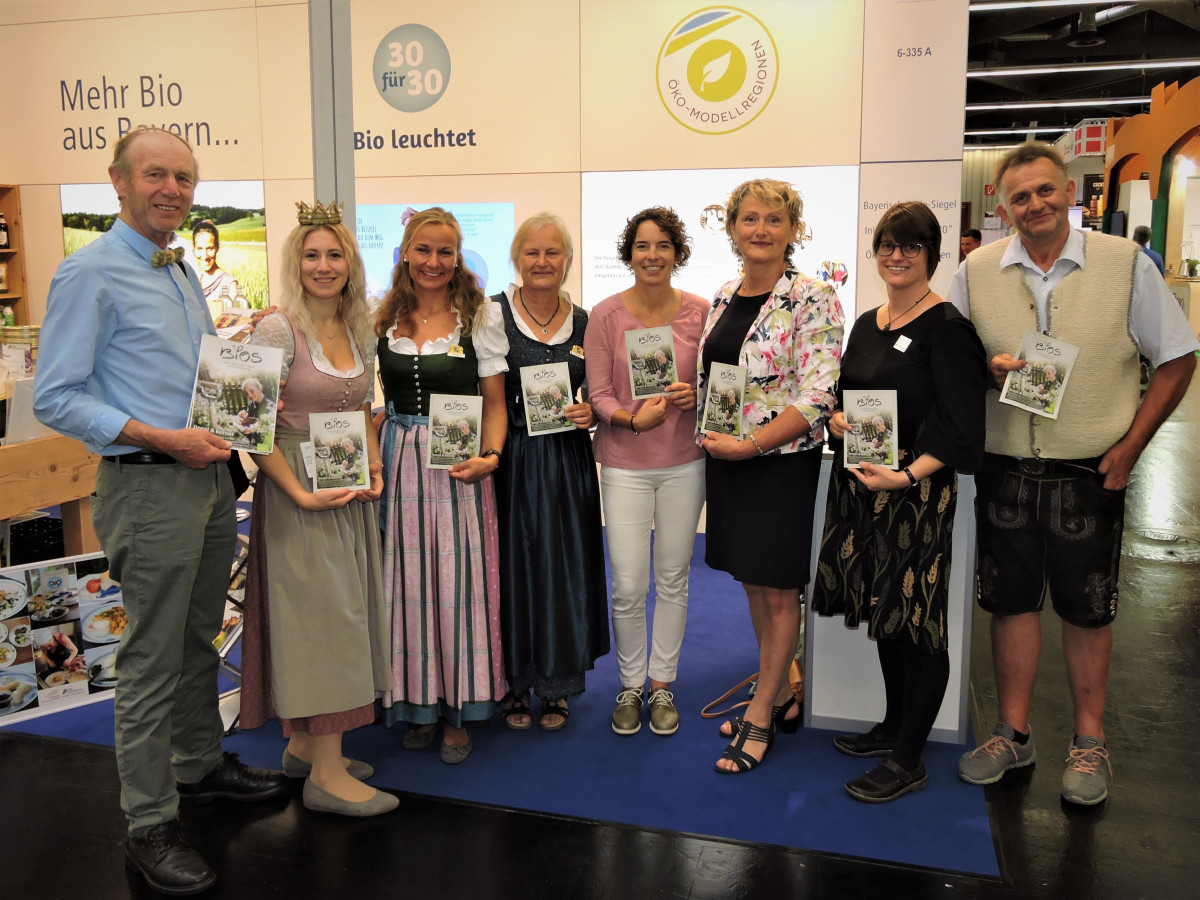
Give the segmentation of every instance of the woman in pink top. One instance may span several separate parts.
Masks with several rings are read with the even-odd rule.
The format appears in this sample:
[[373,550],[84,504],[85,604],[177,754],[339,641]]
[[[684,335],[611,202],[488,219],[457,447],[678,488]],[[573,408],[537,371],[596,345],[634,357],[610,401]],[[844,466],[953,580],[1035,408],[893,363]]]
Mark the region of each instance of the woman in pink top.
[[[589,396],[598,421],[593,450],[601,468],[602,501],[613,577],[612,616],[622,687],[612,719],[613,731],[628,736],[640,730],[645,680],[650,678],[649,713],[651,731],[664,736],[676,732],[679,719],[670,688],[675,677],[686,617],[690,561],[696,528],[704,499],[704,452],[694,443],[697,345],[710,307],[707,300],[671,287],[671,275],[687,262],[691,247],[682,222],[673,210],[655,206],[632,216],[618,241],[619,256],[634,274],[634,286],[602,301],[591,312],[584,345]],[[626,332],[669,325],[673,336],[676,377],[663,394],[635,400],[629,372]],[[653,640],[648,648],[646,613],[652,526],[657,595]]]

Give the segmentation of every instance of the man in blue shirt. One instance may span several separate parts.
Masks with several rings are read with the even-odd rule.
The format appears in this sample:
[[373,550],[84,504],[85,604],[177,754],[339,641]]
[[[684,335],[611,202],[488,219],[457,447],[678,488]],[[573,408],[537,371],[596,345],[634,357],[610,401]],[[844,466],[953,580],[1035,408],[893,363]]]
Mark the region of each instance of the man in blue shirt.
[[1135,228],[1132,239],[1141,247],[1142,251],[1151,259],[1158,270],[1160,275],[1165,275],[1165,265],[1163,256],[1149,246],[1149,242],[1152,236],[1152,231],[1150,227],[1142,225]]
[[182,840],[176,812],[181,801],[203,804],[217,798],[251,801],[277,796],[287,790],[282,774],[249,768],[221,750],[222,724],[218,709],[217,656],[211,642],[220,629],[235,539],[235,491],[228,465],[231,444],[206,431],[186,426],[202,334],[215,334],[197,277],[168,246],[190,211],[199,169],[189,144],[169,131],[139,128],[117,142],[109,173],[122,207],[114,228],[62,262],[51,284],[35,383],[34,410],[41,421],[101,455],[92,515],[114,579],[120,582],[128,623],[120,650],[120,675],[115,698],[115,743],[122,804],[130,827],[125,862],[160,893],[193,894],[214,885],[216,876],[202,857]]

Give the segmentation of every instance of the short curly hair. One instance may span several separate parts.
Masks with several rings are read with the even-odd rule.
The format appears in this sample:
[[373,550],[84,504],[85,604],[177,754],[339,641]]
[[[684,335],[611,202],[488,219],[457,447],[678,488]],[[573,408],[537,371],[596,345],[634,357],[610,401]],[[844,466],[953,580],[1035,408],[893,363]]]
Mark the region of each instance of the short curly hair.
[[618,256],[628,267],[632,259],[632,254],[638,228],[645,222],[651,222],[667,235],[673,246],[675,257],[672,273],[676,272],[687,264],[691,254],[691,241],[682,220],[674,210],[666,207],[657,206],[641,210],[629,219],[617,242]]
[[805,239],[807,230],[803,217],[803,201],[794,185],[774,179],[751,179],[737,186],[731,193],[726,203],[725,230],[734,254],[740,259],[741,253],[738,247],[735,232],[740,207],[751,195],[770,208],[787,210],[790,223],[795,229],[794,237],[785,251],[785,262],[790,268],[796,244]]

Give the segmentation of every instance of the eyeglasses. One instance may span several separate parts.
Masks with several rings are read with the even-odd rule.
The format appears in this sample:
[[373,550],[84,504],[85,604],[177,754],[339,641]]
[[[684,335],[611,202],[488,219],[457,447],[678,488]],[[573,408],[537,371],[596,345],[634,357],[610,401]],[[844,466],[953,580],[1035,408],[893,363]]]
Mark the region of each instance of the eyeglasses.
[[903,257],[911,259],[916,258],[924,247],[923,243],[917,242],[907,242],[903,244],[898,244],[888,241],[881,241],[876,249],[876,255],[882,257],[890,257],[896,249],[900,249]]

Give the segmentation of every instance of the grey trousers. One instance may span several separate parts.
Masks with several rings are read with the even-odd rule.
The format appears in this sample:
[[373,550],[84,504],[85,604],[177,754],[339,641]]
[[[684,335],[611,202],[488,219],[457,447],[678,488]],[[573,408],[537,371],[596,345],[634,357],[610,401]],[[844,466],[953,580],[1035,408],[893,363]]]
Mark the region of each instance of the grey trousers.
[[115,702],[115,743],[122,804],[132,835],[177,818],[178,799],[174,781],[197,782],[220,763],[222,728],[218,707],[217,678],[218,656],[211,642],[220,629],[236,536],[235,497],[227,466],[217,463],[199,471],[179,465],[134,465],[103,460],[99,467],[93,505],[94,527],[109,561],[111,577],[120,582],[128,623],[118,654]]

